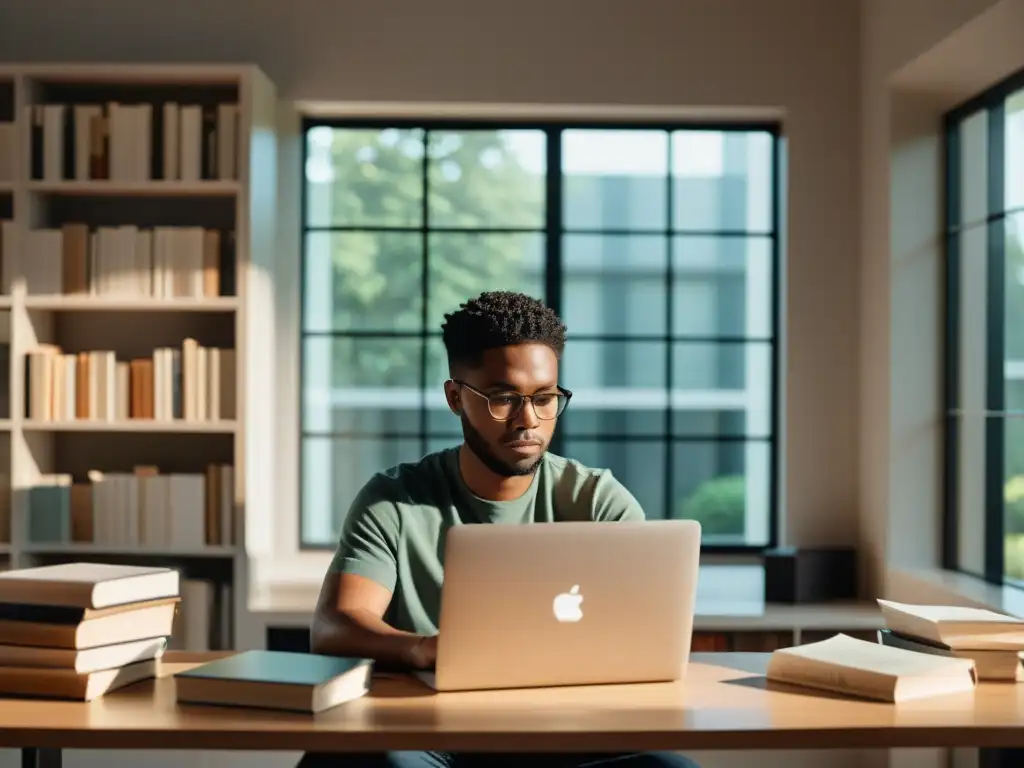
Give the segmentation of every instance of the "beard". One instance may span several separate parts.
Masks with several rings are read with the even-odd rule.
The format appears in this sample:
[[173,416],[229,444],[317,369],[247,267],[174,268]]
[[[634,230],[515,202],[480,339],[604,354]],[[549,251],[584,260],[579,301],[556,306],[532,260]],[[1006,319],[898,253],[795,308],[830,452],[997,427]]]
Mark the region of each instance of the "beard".
[[537,456],[515,463],[503,461],[491,449],[487,442],[469,421],[465,414],[461,414],[462,429],[465,443],[476,457],[491,471],[502,477],[511,477],[531,475],[536,471],[546,451],[541,451]]

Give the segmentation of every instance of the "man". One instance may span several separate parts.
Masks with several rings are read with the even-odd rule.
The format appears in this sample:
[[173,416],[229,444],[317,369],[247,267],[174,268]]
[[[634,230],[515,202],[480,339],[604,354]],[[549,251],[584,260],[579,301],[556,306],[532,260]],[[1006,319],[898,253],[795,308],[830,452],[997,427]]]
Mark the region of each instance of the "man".
[[[559,360],[564,349],[566,328],[555,313],[531,297],[511,292],[487,292],[466,303],[444,319],[443,334],[451,377],[444,386],[448,406],[461,420],[465,443],[373,476],[358,493],[347,516],[336,555],[324,582],[312,624],[311,645],[315,653],[374,658],[380,665],[422,669],[432,667],[436,659],[439,608],[443,578],[443,535],[453,525],[486,523],[517,524],[572,520],[616,521],[644,519],[638,501],[610,474],[546,452],[559,417],[571,395],[559,385]],[[324,765],[418,768],[494,764],[501,756],[405,752],[352,756],[306,755],[299,768]],[[609,764],[609,768],[681,768],[694,763],[673,754],[648,753],[621,756],[525,755],[521,764],[562,767]]]

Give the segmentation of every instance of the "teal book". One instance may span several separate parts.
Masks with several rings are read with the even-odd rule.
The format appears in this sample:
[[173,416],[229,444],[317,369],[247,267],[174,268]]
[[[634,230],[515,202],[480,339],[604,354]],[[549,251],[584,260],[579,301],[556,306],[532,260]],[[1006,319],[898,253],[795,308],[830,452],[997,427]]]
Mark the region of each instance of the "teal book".
[[251,650],[206,663],[175,675],[176,696],[179,703],[233,706],[317,713],[363,696],[369,690],[373,669],[373,660],[279,651]]

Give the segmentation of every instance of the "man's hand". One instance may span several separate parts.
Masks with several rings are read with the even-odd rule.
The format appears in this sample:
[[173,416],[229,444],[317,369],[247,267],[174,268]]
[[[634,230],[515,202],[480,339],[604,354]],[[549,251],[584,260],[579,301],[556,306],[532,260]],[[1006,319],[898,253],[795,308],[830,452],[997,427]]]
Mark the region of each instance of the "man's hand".
[[418,638],[411,646],[408,653],[408,660],[410,665],[418,669],[430,669],[435,666],[437,654],[437,635]]

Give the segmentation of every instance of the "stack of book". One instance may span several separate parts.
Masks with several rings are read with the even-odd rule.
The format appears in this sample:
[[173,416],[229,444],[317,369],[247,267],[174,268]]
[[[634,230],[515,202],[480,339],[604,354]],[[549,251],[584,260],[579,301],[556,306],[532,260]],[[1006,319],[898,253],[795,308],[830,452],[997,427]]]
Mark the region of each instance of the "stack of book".
[[0,695],[47,697],[88,701],[108,692],[157,675],[159,661],[167,645],[179,600],[179,573],[174,569],[90,563],[70,563],[0,572]]
[[1024,649],[1024,620],[984,609],[956,606],[906,604],[884,600],[878,600],[886,627],[878,633],[879,644],[931,655],[970,659],[974,661],[978,679],[984,681],[1021,682],[1024,678],[1024,665],[1021,660]]

